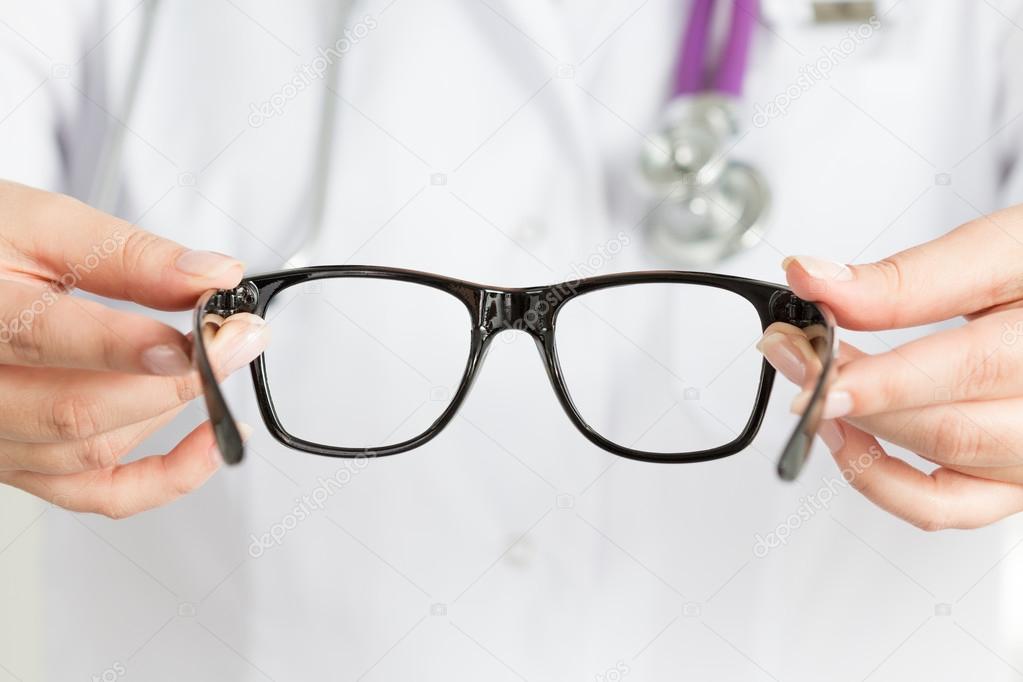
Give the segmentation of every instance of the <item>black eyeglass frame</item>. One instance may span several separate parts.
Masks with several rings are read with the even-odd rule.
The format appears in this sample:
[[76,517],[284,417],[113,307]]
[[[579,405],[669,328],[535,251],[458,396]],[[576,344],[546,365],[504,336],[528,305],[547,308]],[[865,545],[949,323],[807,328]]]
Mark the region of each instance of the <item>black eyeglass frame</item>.
[[534,340],[543,358],[549,380],[564,411],[579,431],[594,444],[613,454],[635,460],[659,463],[686,463],[712,460],[739,453],[753,441],[764,418],[775,374],[773,367],[764,360],[753,410],[741,432],[729,443],[710,449],[676,453],[656,453],[633,449],[610,441],[591,427],[575,407],[558,361],[555,334],[557,316],[564,304],[576,297],[602,289],[627,285],[677,283],[713,287],[731,292],[747,300],[758,313],[763,330],[776,321],[803,328],[820,358],[821,369],[808,404],[778,461],[779,477],[792,481],[803,467],[817,427],[836,348],[835,322],[827,307],[800,299],[786,286],[729,275],[678,271],[647,271],[598,276],[558,284],[524,288],[497,288],[425,272],[377,266],[341,265],[307,267],[245,277],[235,289],[208,291],[201,297],[194,314],[194,359],[201,376],[208,411],[223,458],[229,464],[238,464],[245,454],[241,438],[210,365],[202,332],[208,314],[222,319],[244,311],[264,318],[271,300],[283,290],[310,281],[351,277],[394,280],[432,287],[447,292],[463,302],[472,317],[470,352],[460,384],[446,409],[422,434],[399,443],[375,448],[351,448],[324,445],[295,437],[283,426],[274,405],[267,378],[265,357],[261,355],[249,365],[261,415],[273,438],[290,448],[318,455],[334,457],[388,456],[411,450],[435,438],[453,418],[471,388],[495,335],[512,328],[527,332]]

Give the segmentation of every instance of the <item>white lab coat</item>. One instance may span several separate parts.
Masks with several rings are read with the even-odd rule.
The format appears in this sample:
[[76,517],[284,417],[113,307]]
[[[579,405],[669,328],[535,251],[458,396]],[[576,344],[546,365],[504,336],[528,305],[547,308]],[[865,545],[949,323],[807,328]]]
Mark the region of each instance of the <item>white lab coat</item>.
[[[615,680],[1015,679],[1023,667],[1023,553],[1018,549],[1023,517],[970,533],[922,534],[834,483],[838,471],[820,446],[797,484],[780,483],[772,470],[778,445],[793,422],[785,411],[793,388],[779,385],[756,447],[732,458],[698,465],[656,466],[617,459],[587,443],[560,411],[528,338],[496,345],[462,413],[440,437],[419,450],[338,475],[349,463],[297,453],[275,443],[261,427],[248,377],[234,376],[226,385],[239,417],[257,426],[245,466],[223,471],[200,491],[165,508],[117,523],[32,504],[0,522],[0,568],[39,549],[33,596],[18,590],[15,633],[0,642],[0,680],[82,678],[160,680]],[[633,177],[641,137],[659,118],[686,9],[678,0],[515,2],[508,0],[358,1],[344,24],[375,23],[343,57],[334,90],[338,96],[324,223],[314,260],[406,266],[505,286],[561,281],[621,229],[636,235],[635,245],[601,266],[604,273],[660,266],[634,229],[645,210]],[[331,1],[167,1],[158,9],[133,112],[123,121],[123,103],[145,11],[132,1],[82,2],[64,4],[4,2],[0,11],[0,176],[87,197],[103,136],[126,126],[115,213],[190,246],[237,254],[255,271],[281,268],[307,234],[324,85],[319,79],[286,101],[282,112],[253,125],[252,106],[268,100],[330,43]],[[733,153],[765,171],[775,195],[765,243],[720,265],[724,272],[780,281],[783,255],[810,252],[843,261],[867,261],[933,237],[983,212],[1021,200],[1021,16],[1017,2],[884,0],[879,31],[839,55],[849,25],[819,26],[800,20],[796,2],[767,3],[747,82],[746,130]],[[254,558],[251,543],[332,476],[347,482],[276,544]],[[197,403],[141,450],[160,452],[205,416]],[[845,335],[869,350],[882,350],[912,333]],[[752,126],[753,113],[787,91],[787,111]],[[830,77],[798,85],[807,65],[831,54]],[[792,531],[783,546],[765,551],[758,542],[787,523]],[[822,498],[827,506],[806,514],[806,498]]]

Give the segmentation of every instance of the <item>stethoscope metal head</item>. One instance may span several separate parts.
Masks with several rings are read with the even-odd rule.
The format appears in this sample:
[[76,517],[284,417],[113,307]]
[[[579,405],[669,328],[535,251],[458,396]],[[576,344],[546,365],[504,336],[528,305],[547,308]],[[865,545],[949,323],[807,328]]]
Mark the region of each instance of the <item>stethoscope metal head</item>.
[[734,254],[757,245],[761,240],[770,201],[770,191],[762,174],[751,166],[737,161],[727,161],[714,184],[691,186],[679,185],[673,188],[649,210],[644,220],[644,229],[648,244],[655,254],[676,266],[688,268],[700,268],[714,265]]
[[732,101],[715,93],[675,99],[669,106],[661,131],[649,137],[641,155],[640,166],[651,194],[651,207],[643,220],[648,244],[656,255],[677,267],[706,267],[759,243],[770,202],[770,193],[765,177],[752,166],[729,158],[729,147],[733,145],[738,128]]
[[647,138],[641,156],[641,168],[647,181],[656,187],[668,187],[679,183],[692,184],[708,184],[715,181],[721,170],[726,143],[735,133],[737,126],[728,101],[714,94],[692,97],[678,97],[666,107],[662,129]]

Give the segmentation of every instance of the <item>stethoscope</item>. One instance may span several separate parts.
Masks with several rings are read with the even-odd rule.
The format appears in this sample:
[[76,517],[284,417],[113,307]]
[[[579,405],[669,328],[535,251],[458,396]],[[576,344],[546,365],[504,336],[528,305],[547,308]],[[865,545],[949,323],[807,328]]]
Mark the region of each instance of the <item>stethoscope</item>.
[[[142,78],[154,25],[161,0],[152,0],[143,5],[141,27],[134,50],[135,57],[128,75],[124,98],[118,119],[122,123],[114,128],[101,142],[96,168],[87,200],[90,205],[113,214],[118,210],[120,173],[123,161],[125,135],[134,107]],[[307,200],[308,212],[308,228],[300,243],[287,259],[281,255],[285,267],[299,267],[315,264],[316,242],[323,229],[330,165],[330,157],[333,147],[337,101],[336,97],[324,96],[321,100],[314,167]],[[346,20],[352,13],[356,0],[336,0],[333,13],[325,22],[330,28],[329,36],[339,36]],[[324,83],[336,86],[341,59],[330,60],[324,73]]]
[[[650,136],[641,156],[641,171],[653,199],[643,222],[648,244],[658,256],[676,266],[707,266],[758,243],[770,196],[766,181],[755,168],[728,157],[739,130],[734,109],[741,94],[750,43],[759,12],[759,0],[733,0],[729,32],[714,77],[707,83],[707,65],[712,21],[717,0],[692,0],[670,101],[665,109],[663,129]],[[315,243],[322,230],[335,119],[336,97],[322,98],[314,178],[307,204],[310,208],[307,235],[285,264],[293,268],[314,262]],[[104,140],[88,203],[113,213],[118,201],[118,174],[123,154],[124,126],[118,126]],[[156,0],[144,6],[144,15],[120,119],[129,121],[143,72],[154,21],[160,3]],[[339,1],[328,23],[337,34],[352,9],[354,0]],[[325,83],[336,83],[339,60],[333,60],[324,76]]]
[[759,10],[758,0],[733,0],[728,34],[714,73],[708,71],[711,27],[717,0],[693,0],[682,43],[670,101],[665,110],[661,130],[649,136],[641,155],[640,166],[647,190],[652,196],[642,225],[652,252],[676,266],[695,267],[711,265],[760,242],[771,194],[764,176],[752,166],[730,158],[731,147],[739,140],[736,106],[741,95],[750,45]]

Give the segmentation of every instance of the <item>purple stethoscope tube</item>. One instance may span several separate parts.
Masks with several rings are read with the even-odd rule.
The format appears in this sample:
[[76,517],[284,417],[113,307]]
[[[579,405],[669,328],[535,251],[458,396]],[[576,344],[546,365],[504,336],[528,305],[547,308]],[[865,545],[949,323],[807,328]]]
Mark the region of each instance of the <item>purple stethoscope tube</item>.
[[741,96],[751,40],[759,15],[759,0],[733,0],[728,36],[712,79],[707,79],[707,54],[709,50],[711,24],[717,0],[693,0],[680,51],[672,96],[694,95],[710,91],[736,97]]

